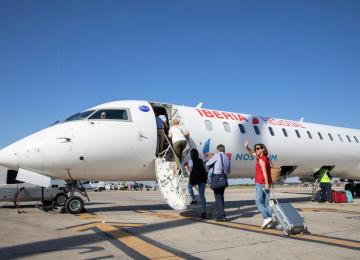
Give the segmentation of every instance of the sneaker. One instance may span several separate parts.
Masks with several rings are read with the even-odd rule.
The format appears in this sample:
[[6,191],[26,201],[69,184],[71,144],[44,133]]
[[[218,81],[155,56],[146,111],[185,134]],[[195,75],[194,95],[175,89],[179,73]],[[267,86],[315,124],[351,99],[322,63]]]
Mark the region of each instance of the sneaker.
[[206,219],[206,213],[204,211],[202,214],[201,212],[201,217],[202,219]]
[[190,205],[194,205],[198,203],[197,202],[196,200],[192,200],[190,204]]
[[263,229],[269,225],[273,220],[272,218],[266,218],[266,220],[265,218],[261,227],[261,229]]

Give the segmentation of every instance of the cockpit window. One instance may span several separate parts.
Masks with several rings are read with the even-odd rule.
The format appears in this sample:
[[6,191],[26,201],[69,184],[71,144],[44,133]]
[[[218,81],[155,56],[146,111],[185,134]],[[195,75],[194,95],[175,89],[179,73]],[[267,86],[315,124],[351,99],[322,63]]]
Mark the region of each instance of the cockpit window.
[[81,112],[71,116],[68,118],[63,121],[65,122],[77,120],[81,120],[86,118],[94,112],[96,110],[90,110],[82,112]]
[[129,120],[129,118],[128,113],[126,109],[102,109],[97,111],[88,119],[110,119],[125,120]]

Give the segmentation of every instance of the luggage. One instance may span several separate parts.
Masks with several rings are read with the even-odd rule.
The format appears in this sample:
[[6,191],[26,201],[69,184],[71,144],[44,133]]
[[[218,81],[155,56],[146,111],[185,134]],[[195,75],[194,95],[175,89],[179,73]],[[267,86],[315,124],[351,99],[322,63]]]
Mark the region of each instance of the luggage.
[[292,235],[307,232],[307,228],[305,223],[303,219],[297,210],[289,203],[279,203],[277,199],[274,199],[270,205],[271,210],[273,214],[275,217],[275,219],[281,227],[284,234],[287,235]]
[[320,202],[321,202],[321,198],[322,198],[321,194],[321,190],[318,190],[316,193],[313,201]]
[[277,183],[279,181],[281,172],[281,168],[279,167],[272,166],[271,169],[271,175],[272,183]]
[[348,204],[349,203],[353,202],[353,199],[352,192],[348,190],[345,191],[346,195]]
[[332,199],[334,203],[346,203],[347,201],[347,197],[345,192],[341,191],[332,191]]

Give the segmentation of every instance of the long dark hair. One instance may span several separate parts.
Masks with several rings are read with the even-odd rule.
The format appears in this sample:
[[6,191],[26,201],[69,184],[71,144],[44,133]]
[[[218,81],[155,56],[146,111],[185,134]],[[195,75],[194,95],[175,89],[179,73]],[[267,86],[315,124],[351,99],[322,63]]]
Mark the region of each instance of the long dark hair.
[[192,150],[191,148],[190,155],[190,156],[193,162],[197,161],[199,158],[199,154],[197,149],[193,148]]
[[263,144],[261,143],[257,143],[259,144],[255,144],[254,146],[254,150],[255,152],[255,148],[258,146],[262,148],[263,150],[263,155],[268,156],[268,151],[267,147]]

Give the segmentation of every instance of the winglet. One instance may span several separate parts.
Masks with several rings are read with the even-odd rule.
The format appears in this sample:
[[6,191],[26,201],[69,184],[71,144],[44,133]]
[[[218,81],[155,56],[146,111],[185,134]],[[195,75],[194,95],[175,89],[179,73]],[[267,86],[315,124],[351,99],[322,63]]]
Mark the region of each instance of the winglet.
[[201,102],[195,107],[197,108],[201,108],[203,106],[203,102]]

